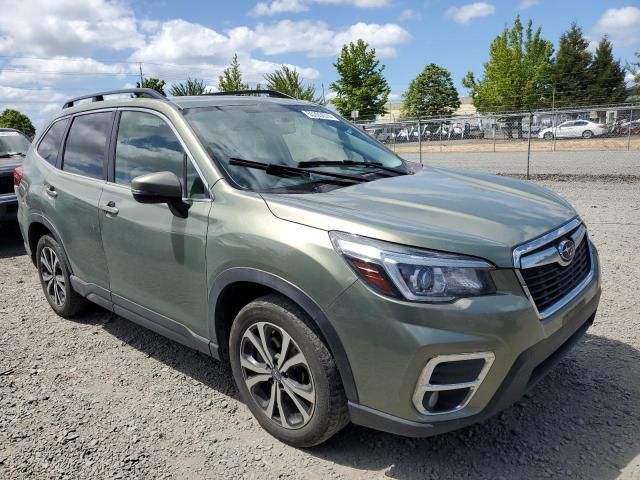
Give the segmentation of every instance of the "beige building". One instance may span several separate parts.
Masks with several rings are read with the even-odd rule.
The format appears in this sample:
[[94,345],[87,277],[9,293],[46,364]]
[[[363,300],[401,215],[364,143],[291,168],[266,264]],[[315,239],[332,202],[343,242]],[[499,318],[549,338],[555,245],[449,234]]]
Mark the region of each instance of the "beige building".
[[[402,118],[401,111],[401,102],[390,103],[385,106],[387,113],[383,115],[378,116],[376,122],[394,122]],[[469,116],[476,113],[476,109],[473,105],[471,97],[465,96],[466,97],[460,97],[461,106],[452,114],[455,116]]]

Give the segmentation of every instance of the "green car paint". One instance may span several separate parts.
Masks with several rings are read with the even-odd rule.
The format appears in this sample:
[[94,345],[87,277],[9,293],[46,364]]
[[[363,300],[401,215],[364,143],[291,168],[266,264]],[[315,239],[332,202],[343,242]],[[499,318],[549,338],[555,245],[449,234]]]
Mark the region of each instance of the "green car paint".
[[[276,193],[239,188],[190,123],[184,110],[250,103],[255,109],[278,104],[307,105],[302,102],[274,99],[188,97],[169,101],[139,98],[103,101],[62,110],[54,120],[96,110],[140,110],[158,113],[171,125],[207,187],[208,198],[189,201],[188,215],[183,219],[163,204],[141,204],[135,200],[129,188],[109,181],[69,174],[45,162],[35,151],[47,128],[36,138],[25,162],[25,173],[19,191],[19,220],[27,249],[33,253],[38,234],[49,230],[64,248],[77,290],[97,303],[187,345],[221,358],[227,350],[225,303],[231,301],[228,292],[234,287],[234,302],[246,288],[248,302],[256,285],[287,295],[311,316],[337,361],[354,422],[406,435],[428,435],[464,425],[502,408],[522,394],[533,371],[563,345],[594,318],[601,290],[597,251],[587,238],[592,263],[589,281],[555,312],[542,320],[523,287],[514,260],[514,249],[580,218],[571,206],[557,195],[541,187],[503,177],[416,166],[414,174],[383,178],[315,193]],[[342,232],[410,247],[468,256],[488,261],[496,292],[442,303],[416,302],[382,295],[365,284],[336,249],[328,232]],[[463,354],[471,352],[492,352],[496,359],[466,406],[436,415],[420,413],[411,399],[426,362],[439,355]],[[115,216],[101,208],[117,204]],[[49,185],[55,186],[55,197],[46,192]]]

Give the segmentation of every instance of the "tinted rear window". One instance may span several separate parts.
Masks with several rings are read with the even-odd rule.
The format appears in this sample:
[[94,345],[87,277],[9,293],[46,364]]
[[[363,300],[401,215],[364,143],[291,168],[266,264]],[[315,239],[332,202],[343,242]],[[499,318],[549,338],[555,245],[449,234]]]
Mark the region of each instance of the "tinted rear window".
[[37,150],[40,156],[52,165],[55,165],[57,160],[58,154],[66,127],[68,123],[68,118],[54,123],[45,135],[39,145]]
[[78,174],[99,179],[103,178],[103,168],[108,135],[110,134],[113,116],[111,112],[100,112],[74,117],[67,139],[64,152],[62,169],[67,172]]

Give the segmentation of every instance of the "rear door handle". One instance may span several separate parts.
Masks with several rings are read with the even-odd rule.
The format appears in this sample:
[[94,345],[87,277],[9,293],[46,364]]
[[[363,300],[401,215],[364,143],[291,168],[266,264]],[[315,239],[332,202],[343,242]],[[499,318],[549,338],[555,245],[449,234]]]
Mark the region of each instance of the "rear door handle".
[[119,212],[119,210],[116,206],[115,202],[111,201],[110,201],[106,204],[101,206],[101,209],[107,213],[111,215],[117,215]]
[[53,198],[57,197],[58,194],[54,186],[49,184],[46,186],[46,190],[45,190],[47,195]]

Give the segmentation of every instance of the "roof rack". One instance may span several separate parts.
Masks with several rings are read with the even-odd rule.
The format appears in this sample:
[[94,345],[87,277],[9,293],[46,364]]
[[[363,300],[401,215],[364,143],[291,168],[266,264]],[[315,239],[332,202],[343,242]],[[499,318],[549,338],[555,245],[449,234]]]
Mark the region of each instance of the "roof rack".
[[69,100],[63,105],[63,109],[69,108],[75,105],[75,103],[81,100],[89,99],[93,102],[104,101],[104,96],[122,94],[135,94],[141,96],[145,96],[157,99],[166,100],[165,96],[155,90],[148,88],[130,88],[128,89],[112,90],[85,95],[73,98]]
[[242,90],[234,91],[218,92],[206,93],[203,95],[220,96],[227,95],[231,96],[246,95],[248,96],[253,95],[266,95],[269,97],[275,98],[294,99],[294,97],[288,95],[281,92],[275,90],[261,89],[257,89],[255,90]]

